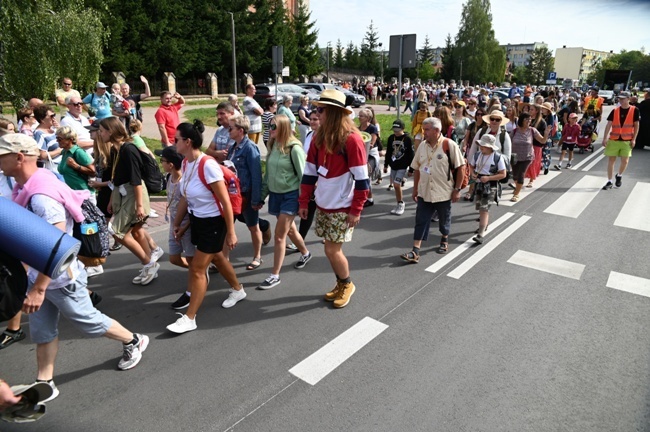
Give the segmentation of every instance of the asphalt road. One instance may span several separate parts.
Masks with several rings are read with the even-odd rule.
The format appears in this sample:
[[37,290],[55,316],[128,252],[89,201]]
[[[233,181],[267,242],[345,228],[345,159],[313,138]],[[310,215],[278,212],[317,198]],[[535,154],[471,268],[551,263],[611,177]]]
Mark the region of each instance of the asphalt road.
[[[281,285],[265,292],[254,289],[270,273],[272,247],[263,248],[264,265],[255,271],[244,270],[250,257],[250,238],[242,224],[236,224],[240,243],[230,257],[249,297],[228,311],[219,306],[227,294],[225,281],[214,274],[194,332],[174,337],[164,327],[176,319],[169,306],[185,287],[186,274],[164,262],[158,279],[144,288],[129,283],[140,267],[126,250],[111,255],[104,274],[92,279],[92,287],[105,297],[99,308],[134,331],[146,333],[152,338],[141,364],[129,372],[116,371],[121,346],[109,340],[84,338],[63,319],[60,326],[61,340],[55,380],[62,394],[48,405],[48,413],[39,423],[20,425],[0,424],[0,431],[344,431],[645,431],[649,425],[650,296],[650,227],[645,219],[650,201],[650,151],[635,152],[620,189],[599,191],[606,178],[604,159],[585,171],[600,155],[599,144],[594,154],[576,155],[576,165],[588,158],[578,169],[549,174],[547,183],[527,192],[517,204],[505,203],[491,210],[491,227],[482,246],[463,247],[477,226],[472,203],[454,203],[450,253],[446,258],[434,252],[440,238],[435,227],[417,265],[404,264],[398,256],[412,245],[415,205],[408,202],[404,216],[389,215],[395,199],[384,183],[375,189],[375,206],[366,209],[352,242],[344,246],[357,290],[347,308],[335,310],[321,298],[335,283],[318,238],[311,232],[306,241],[315,258],[301,271],[293,268],[297,255],[286,256]],[[12,383],[33,381],[36,369],[34,345],[26,340],[0,352],[0,376]],[[153,237],[166,247],[166,227],[158,227]]]

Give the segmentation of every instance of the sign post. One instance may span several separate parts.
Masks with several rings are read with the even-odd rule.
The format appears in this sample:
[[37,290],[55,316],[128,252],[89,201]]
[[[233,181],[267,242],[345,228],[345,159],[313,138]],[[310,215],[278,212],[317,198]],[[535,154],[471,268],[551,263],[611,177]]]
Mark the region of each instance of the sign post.
[[389,68],[398,68],[398,76],[399,88],[397,96],[397,118],[400,119],[401,105],[401,93],[403,89],[402,82],[402,68],[412,68],[416,67],[416,34],[410,34],[408,35],[394,35],[390,36],[389,56]]
[[546,84],[551,85],[556,85],[557,83],[557,73],[555,72],[549,72],[546,80]]
[[277,101],[277,93],[278,95],[277,87],[278,75],[283,72],[283,46],[272,46],[272,72],[274,77],[275,89],[275,97]]

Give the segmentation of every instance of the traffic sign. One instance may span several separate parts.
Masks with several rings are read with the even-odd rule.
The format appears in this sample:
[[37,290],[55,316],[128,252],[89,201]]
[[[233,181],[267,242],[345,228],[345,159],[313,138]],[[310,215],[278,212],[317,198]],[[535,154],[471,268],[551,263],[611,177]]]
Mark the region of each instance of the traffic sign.
[[557,73],[555,72],[549,72],[547,78],[547,80],[556,80],[557,78]]

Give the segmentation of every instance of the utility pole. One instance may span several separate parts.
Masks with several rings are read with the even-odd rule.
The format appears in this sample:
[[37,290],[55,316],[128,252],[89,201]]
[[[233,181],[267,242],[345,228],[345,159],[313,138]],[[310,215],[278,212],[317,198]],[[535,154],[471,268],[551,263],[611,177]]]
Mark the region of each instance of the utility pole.
[[235,33],[235,29],[234,16],[233,12],[228,12],[231,16],[232,50],[232,58],[233,78],[233,82],[234,94],[237,95],[237,81],[236,62]]
[[463,63],[461,58],[460,63],[460,74],[459,81],[460,81],[459,85],[462,86],[462,65]]
[[328,41],[327,46],[327,82],[330,83],[330,78],[329,74],[330,66],[330,46],[331,42],[329,41]]
[[383,60],[384,58],[383,51],[382,47],[383,45],[380,41],[378,44],[380,50],[381,62],[381,72],[380,83],[383,83]]

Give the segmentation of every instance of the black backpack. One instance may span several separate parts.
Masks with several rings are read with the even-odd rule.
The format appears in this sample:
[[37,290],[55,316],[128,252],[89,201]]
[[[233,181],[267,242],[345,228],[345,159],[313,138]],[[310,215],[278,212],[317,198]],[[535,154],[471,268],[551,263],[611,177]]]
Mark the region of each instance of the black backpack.
[[[141,175],[149,194],[156,194],[165,189],[165,178],[161,171],[157,162],[151,154],[141,151],[136,147],[141,160]],[[132,143],[127,143],[134,146],[136,145]]]
[[3,251],[0,251],[0,322],[8,320],[12,318],[21,310],[26,294],[28,283],[26,272],[21,262],[16,258]]

